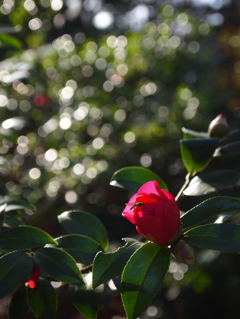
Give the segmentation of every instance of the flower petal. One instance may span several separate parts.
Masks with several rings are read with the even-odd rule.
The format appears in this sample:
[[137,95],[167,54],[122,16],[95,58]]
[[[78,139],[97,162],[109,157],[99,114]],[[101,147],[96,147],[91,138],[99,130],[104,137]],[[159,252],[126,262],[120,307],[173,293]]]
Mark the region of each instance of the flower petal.
[[141,231],[141,229],[137,226],[136,225],[136,229],[138,233],[144,237],[146,237],[146,234]]
[[168,245],[169,243],[169,238],[171,237],[168,231],[164,229],[156,229],[154,230],[153,230],[146,235],[147,239],[148,239],[158,244],[163,245]]
[[175,198],[172,194],[165,190],[161,189],[157,181],[151,181],[146,183],[142,186],[141,186],[137,194],[145,194],[149,196],[151,196],[159,200],[159,197],[168,199],[175,200]]
[[147,195],[143,194],[137,194],[136,199],[136,203],[144,203],[146,204],[152,202],[159,202],[157,201],[159,200],[154,197],[150,196],[146,194]]
[[163,196],[168,199],[176,201],[175,200],[175,198],[172,194],[165,190],[161,189],[161,194],[162,198]]
[[136,201],[137,194],[136,194],[134,195],[130,198],[130,199],[123,212],[122,211],[122,216],[129,220],[131,223],[136,224],[134,217],[134,213],[132,209],[131,211],[132,204],[133,205]]
[[164,228],[169,230],[168,231],[172,234],[173,234],[179,229],[180,221],[180,214],[178,206],[176,202],[170,201],[166,201],[164,206],[164,210],[163,211],[161,206],[162,200],[158,205],[157,210],[160,209],[162,213],[163,221]]
[[150,181],[141,186],[139,190],[138,189],[138,194],[144,193],[148,195],[155,195],[160,196],[161,190],[157,181]]
[[141,212],[137,212],[139,213],[135,216],[135,224],[140,228],[142,232],[146,234],[150,232],[151,230],[156,229],[160,229],[164,228],[162,224],[159,222],[157,222],[155,216],[149,216],[148,214],[146,217],[142,210]]

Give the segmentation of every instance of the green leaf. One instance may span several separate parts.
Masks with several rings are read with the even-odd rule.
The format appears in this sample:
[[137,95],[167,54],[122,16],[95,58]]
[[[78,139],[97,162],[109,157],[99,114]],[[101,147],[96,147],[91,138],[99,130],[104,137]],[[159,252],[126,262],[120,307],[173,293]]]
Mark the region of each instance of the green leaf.
[[45,232],[35,227],[29,226],[18,226],[20,227],[11,228],[6,230],[1,233],[0,234],[0,250],[4,252],[14,250],[22,250],[43,246],[48,243],[57,244],[57,242],[49,235]]
[[111,179],[110,184],[110,185],[119,187],[124,188],[133,192],[137,192],[142,185],[147,182],[156,180],[159,184],[162,189],[168,190],[167,186],[163,180],[157,175],[148,169],[142,167],[138,167],[132,166],[133,167],[129,167],[123,168],[114,173],[114,174]]
[[[6,205],[5,209],[3,225],[6,227],[16,227],[23,224],[21,216],[17,210],[28,210],[32,211],[34,210],[32,206],[30,204],[22,202],[23,201],[5,199],[1,199],[0,201],[0,205]],[[3,216],[0,217],[3,218]]]
[[0,258],[0,299],[4,297],[10,293],[22,284],[26,282],[33,268],[34,264],[33,260],[27,253],[19,251],[15,251],[5,255]]
[[239,129],[231,132],[223,138],[220,142],[219,148],[216,151],[214,155],[215,156],[222,156],[227,157],[238,156],[240,152],[240,131]]
[[85,318],[90,319],[96,319],[100,302],[103,289],[103,285],[101,286],[100,286],[94,290],[85,290],[75,286],[69,286],[69,296],[72,303],[75,307]]
[[240,129],[232,131],[223,138],[221,139],[220,143],[220,147],[222,147],[226,145],[236,143],[240,141]]
[[49,275],[62,282],[77,285],[84,286],[84,283],[81,274],[77,265],[75,261],[69,254],[62,250],[58,248],[46,247],[47,248],[42,248],[37,251],[33,257],[35,262],[41,270],[45,271]]
[[108,285],[108,283],[107,285],[105,282],[104,287],[101,297],[101,300],[100,301],[104,312],[105,311],[106,311],[112,298],[112,291]]
[[7,199],[3,199],[1,200],[0,201],[0,205],[5,204],[7,204],[6,211],[7,212],[12,210],[21,209],[34,210],[33,206],[29,204],[22,201],[16,200]]
[[183,225],[183,229],[188,229],[197,225],[201,224],[205,224],[211,222],[220,221],[222,222],[227,219],[239,213],[240,213],[240,200],[232,197],[223,196],[221,197],[215,197],[207,200],[201,203],[190,210],[184,214],[181,218]]
[[212,172],[202,173],[192,179],[188,186],[184,191],[184,195],[189,196],[197,196],[204,195],[224,189],[228,188],[232,188],[240,185],[240,173],[236,171],[232,170],[217,170]]
[[91,238],[97,242],[105,251],[108,247],[108,239],[107,234],[105,228],[98,218],[88,213],[79,211],[67,211],[58,216],[59,221],[67,231],[73,234],[77,234],[86,236]]
[[190,174],[192,174],[202,170],[211,160],[215,151],[219,144],[219,139],[215,138],[210,138],[208,139],[196,139],[182,140],[181,143],[181,152],[184,164],[187,170]]
[[207,225],[201,226],[191,229],[184,234],[184,240],[189,244],[202,248],[217,250],[226,252],[240,254],[240,226],[233,224],[209,224]]
[[116,251],[111,253],[103,253],[101,252],[97,254],[94,260],[93,267],[93,287],[96,287],[101,284],[108,281],[113,278],[121,274],[124,267],[131,255],[144,244],[129,238],[127,243]]
[[21,225],[23,225],[22,219],[20,213],[19,215],[19,211],[15,210],[12,210],[5,213],[5,214],[3,226],[8,228],[17,227]]
[[229,144],[219,147],[216,151],[214,155],[216,157],[222,156],[223,157],[234,157],[239,156],[240,152],[240,141],[238,142]]
[[42,278],[40,278],[37,283],[36,287],[34,289],[28,288],[27,289],[27,299],[28,305],[31,310],[35,315],[37,318],[48,319],[52,319],[55,317],[55,313],[57,308],[57,298],[55,290],[52,286],[50,282]]
[[63,249],[68,253],[79,263],[88,264],[92,263],[93,260],[97,252],[98,252],[102,250],[98,243],[92,239],[92,238],[81,235],[66,235],[55,239],[58,244],[58,248],[62,248]]
[[22,42],[15,37],[10,35],[4,34],[0,34],[0,42],[6,47],[11,47],[17,49],[23,48],[22,47]]
[[122,275],[121,294],[123,303],[128,319],[135,319],[148,307],[158,290],[168,270],[170,261],[170,252],[166,247],[162,247],[152,242],[148,242],[135,252],[129,260],[125,267]]
[[9,314],[11,319],[25,319],[28,308],[27,300],[26,295],[26,287],[24,283],[23,285],[18,288],[15,292],[11,300],[10,306],[9,309]]
[[184,133],[183,138],[184,140],[196,138],[209,138],[209,136],[207,132],[199,132],[188,129],[183,127],[182,129],[183,135]]
[[4,221],[5,209],[7,205],[5,204],[4,204],[0,206],[0,233],[2,230],[3,223]]

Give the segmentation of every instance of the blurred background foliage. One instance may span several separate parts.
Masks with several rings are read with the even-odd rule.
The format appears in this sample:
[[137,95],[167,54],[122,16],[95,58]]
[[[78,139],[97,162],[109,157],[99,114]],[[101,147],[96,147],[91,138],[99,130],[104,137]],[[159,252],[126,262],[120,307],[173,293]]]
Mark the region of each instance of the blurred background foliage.
[[[129,194],[125,191],[109,186],[109,181],[113,173],[120,168],[131,165],[147,167],[162,177],[175,196],[183,183],[186,172],[181,159],[179,145],[182,127],[206,132],[210,121],[222,112],[227,117],[230,129],[239,128],[240,106],[240,55],[239,2],[232,0],[211,1],[197,0],[188,1],[174,0],[165,1],[149,0],[116,1],[84,0],[2,0],[0,8],[0,115],[1,119],[0,138],[0,155],[1,195],[21,199],[34,205],[37,213],[23,212],[23,219],[46,230],[54,237],[62,233],[56,221],[57,215],[65,210],[78,209],[91,212],[103,221],[113,242],[134,233],[134,227],[121,218],[121,212]],[[240,293],[240,275],[236,268],[240,259],[212,253],[199,256],[199,265],[192,268],[191,272],[173,262],[164,292],[153,307],[144,316],[161,318],[229,318],[228,307],[232,307],[232,318],[239,318],[239,307],[235,292]],[[227,291],[236,298],[225,300],[223,294],[214,300],[215,287],[221,283],[225,275]],[[211,305],[216,306],[217,312],[204,313]],[[200,199],[189,199],[188,208]],[[235,268],[230,274],[225,270]],[[201,298],[201,312],[198,303]]]

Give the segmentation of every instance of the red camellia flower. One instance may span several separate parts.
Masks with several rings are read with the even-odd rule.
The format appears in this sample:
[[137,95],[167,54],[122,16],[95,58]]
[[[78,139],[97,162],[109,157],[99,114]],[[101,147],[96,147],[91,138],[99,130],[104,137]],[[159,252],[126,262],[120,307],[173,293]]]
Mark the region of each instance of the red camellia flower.
[[180,237],[181,233],[181,227],[180,214],[178,206],[173,195],[167,191],[160,188],[157,181],[151,181],[144,184],[135,195],[133,195],[123,211],[122,216],[128,219],[132,223],[136,225],[137,232],[149,240],[161,245],[170,245]]

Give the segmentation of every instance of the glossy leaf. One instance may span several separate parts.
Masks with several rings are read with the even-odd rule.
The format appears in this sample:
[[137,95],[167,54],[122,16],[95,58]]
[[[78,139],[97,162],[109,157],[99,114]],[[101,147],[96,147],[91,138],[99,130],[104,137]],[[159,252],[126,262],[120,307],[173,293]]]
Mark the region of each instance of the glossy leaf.
[[112,298],[112,291],[107,283],[105,283],[104,286],[104,288],[101,295],[101,300],[100,300],[103,311],[106,311]]
[[84,286],[84,283],[81,274],[77,265],[74,259],[66,252],[58,248],[46,247],[48,248],[42,248],[37,251],[33,257],[35,261],[39,268],[48,274],[48,275],[53,277],[58,280],[66,283]]
[[43,318],[52,319],[55,317],[55,313],[57,308],[57,298],[55,290],[52,286],[50,282],[42,278],[41,277],[38,281],[37,285],[34,289],[28,288],[27,289],[27,299],[28,305],[31,310],[35,315],[38,318]]
[[63,249],[67,252],[79,263],[88,264],[92,263],[93,260],[97,252],[101,251],[102,250],[98,243],[92,239],[92,238],[81,235],[66,235],[55,239],[58,244],[58,248],[62,248]]
[[185,242],[198,247],[203,248],[223,251],[226,252],[240,254],[240,226],[233,224],[209,224],[207,225],[201,226],[191,229],[185,233],[184,238]]
[[157,175],[148,169],[142,167],[138,167],[132,166],[133,167],[129,167],[123,168],[114,173],[114,174],[111,179],[110,184],[110,185],[119,187],[124,188],[133,192],[137,192],[142,185],[147,182],[150,181],[156,180],[159,184],[162,189],[168,190],[167,186],[163,180]]
[[238,129],[239,130],[235,130],[231,132],[222,139],[221,139],[220,143],[220,147],[224,147],[223,146],[239,142],[240,140],[240,130]]
[[26,295],[26,287],[24,283],[23,285],[16,290],[11,300],[10,306],[9,309],[9,314],[11,319],[25,319],[26,317],[26,313],[28,309],[28,305]]
[[23,209],[34,210],[33,206],[25,202],[24,202],[17,200],[3,199],[1,200],[0,201],[0,205],[5,204],[7,204],[6,208],[6,212],[13,210],[19,209]]
[[195,226],[200,224],[204,224],[217,221],[222,222],[227,219],[239,213],[240,211],[240,200],[232,197],[223,196],[221,197],[215,197],[207,200],[201,203],[190,210],[184,214],[181,218],[183,225],[183,229],[188,229]]
[[85,318],[90,319],[96,319],[99,306],[101,298],[101,294],[103,290],[103,286],[104,285],[100,286],[94,290],[85,290],[75,286],[70,286],[69,289],[69,296],[72,303],[75,307]]
[[131,257],[125,267],[122,275],[121,294],[123,303],[128,319],[135,319],[148,307],[158,290],[168,270],[170,261],[170,255],[169,251],[166,247],[162,247],[152,242],[148,242],[135,252]]
[[121,274],[124,267],[131,255],[144,244],[129,238],[127,243],[116,251],[111,253],[101,253],[101,252],[97,254],[94,260],[93,269],[93,287],[96,287],[101,284],[108,281],[113,278]]
[[91,214],[85,212],[77,211],[67,211],[58,216],[59,221],[67,231],[73,234],[77,234],[86,236],[91,238],[97,242],[101,246],[103,250],[106,250],[108,246],[108,239],[107,234],[105,228],[98,218],[97,218]]
[[234,157],[239,156],[240,152],[240,141],[238,142],[229,144],[219,147],[216,151],[214,155],[216,157],[222,156],[225,157]]
[[6,213],[5,213],[3,226],[8,228],[17,227],[23,225],[22,218],[20,214],[19,215],[19,211],[15,210],[11,210]]
[[0,233],[2,230],[3,223],[4,221],[5,209],[7,205],[6,204],[2,204],[0,207]]
[[6,205],[5,210],[6,213],[7,211],[7,214],[4,214],[4,218],[3,225],[6,227],[16,227],[22,225],[22,220],[21,216],[17,210],[28,210],[32,211],[34,210],[32,206],[32,205],[29,204],[21,201],[15,200],[3,199],[1,200],[0,201],[0,205]]
[[191,174],[195,173],[202,170],[211,160],[215,151],[215,150],[218,146],[219,142],[219,139],[215,138],[210,138],[208,139],[196,139],[182,140],[181,143],[181,152],[184,164],[188,172]]
[[56,244],[58,243],[49,235],[45,232],[41,230],[38,228],[30,226],[18,226],[20,227],[11,228],[6,230],[1,233],[0,234],[0,250],[4,252],[14,250],[21,250],[33,248],[43,246],[49,243]]
[[26,281],[31,273],[33,268],[34,264],[33,260],[27,253],[19,251],[15,251],[5,255],[0,258],[0,299],[4,297],[14,290]]
[[197,138],[209,138],[209,136],[207,132],[199,132],[185,128],[185,127],[182,128],[183,136],[184,140],[188,139]]
[[222,139],[221,139],[219,147],[216,151],[214,155],[215,156],[221,156],[228,157],[235,156],[239,155],[240,151],[239,149],[240,145],[240,131],[239,129],[231,132]]
[[228,188],[232,188],[240,185],[240,173],[236,171],[230,170],[219,170],[211,172],[203,173],[202,173],[192,179],[188,186],[184,191],[184,195],[189,196],[197,196],[204,195],[224,189]]

